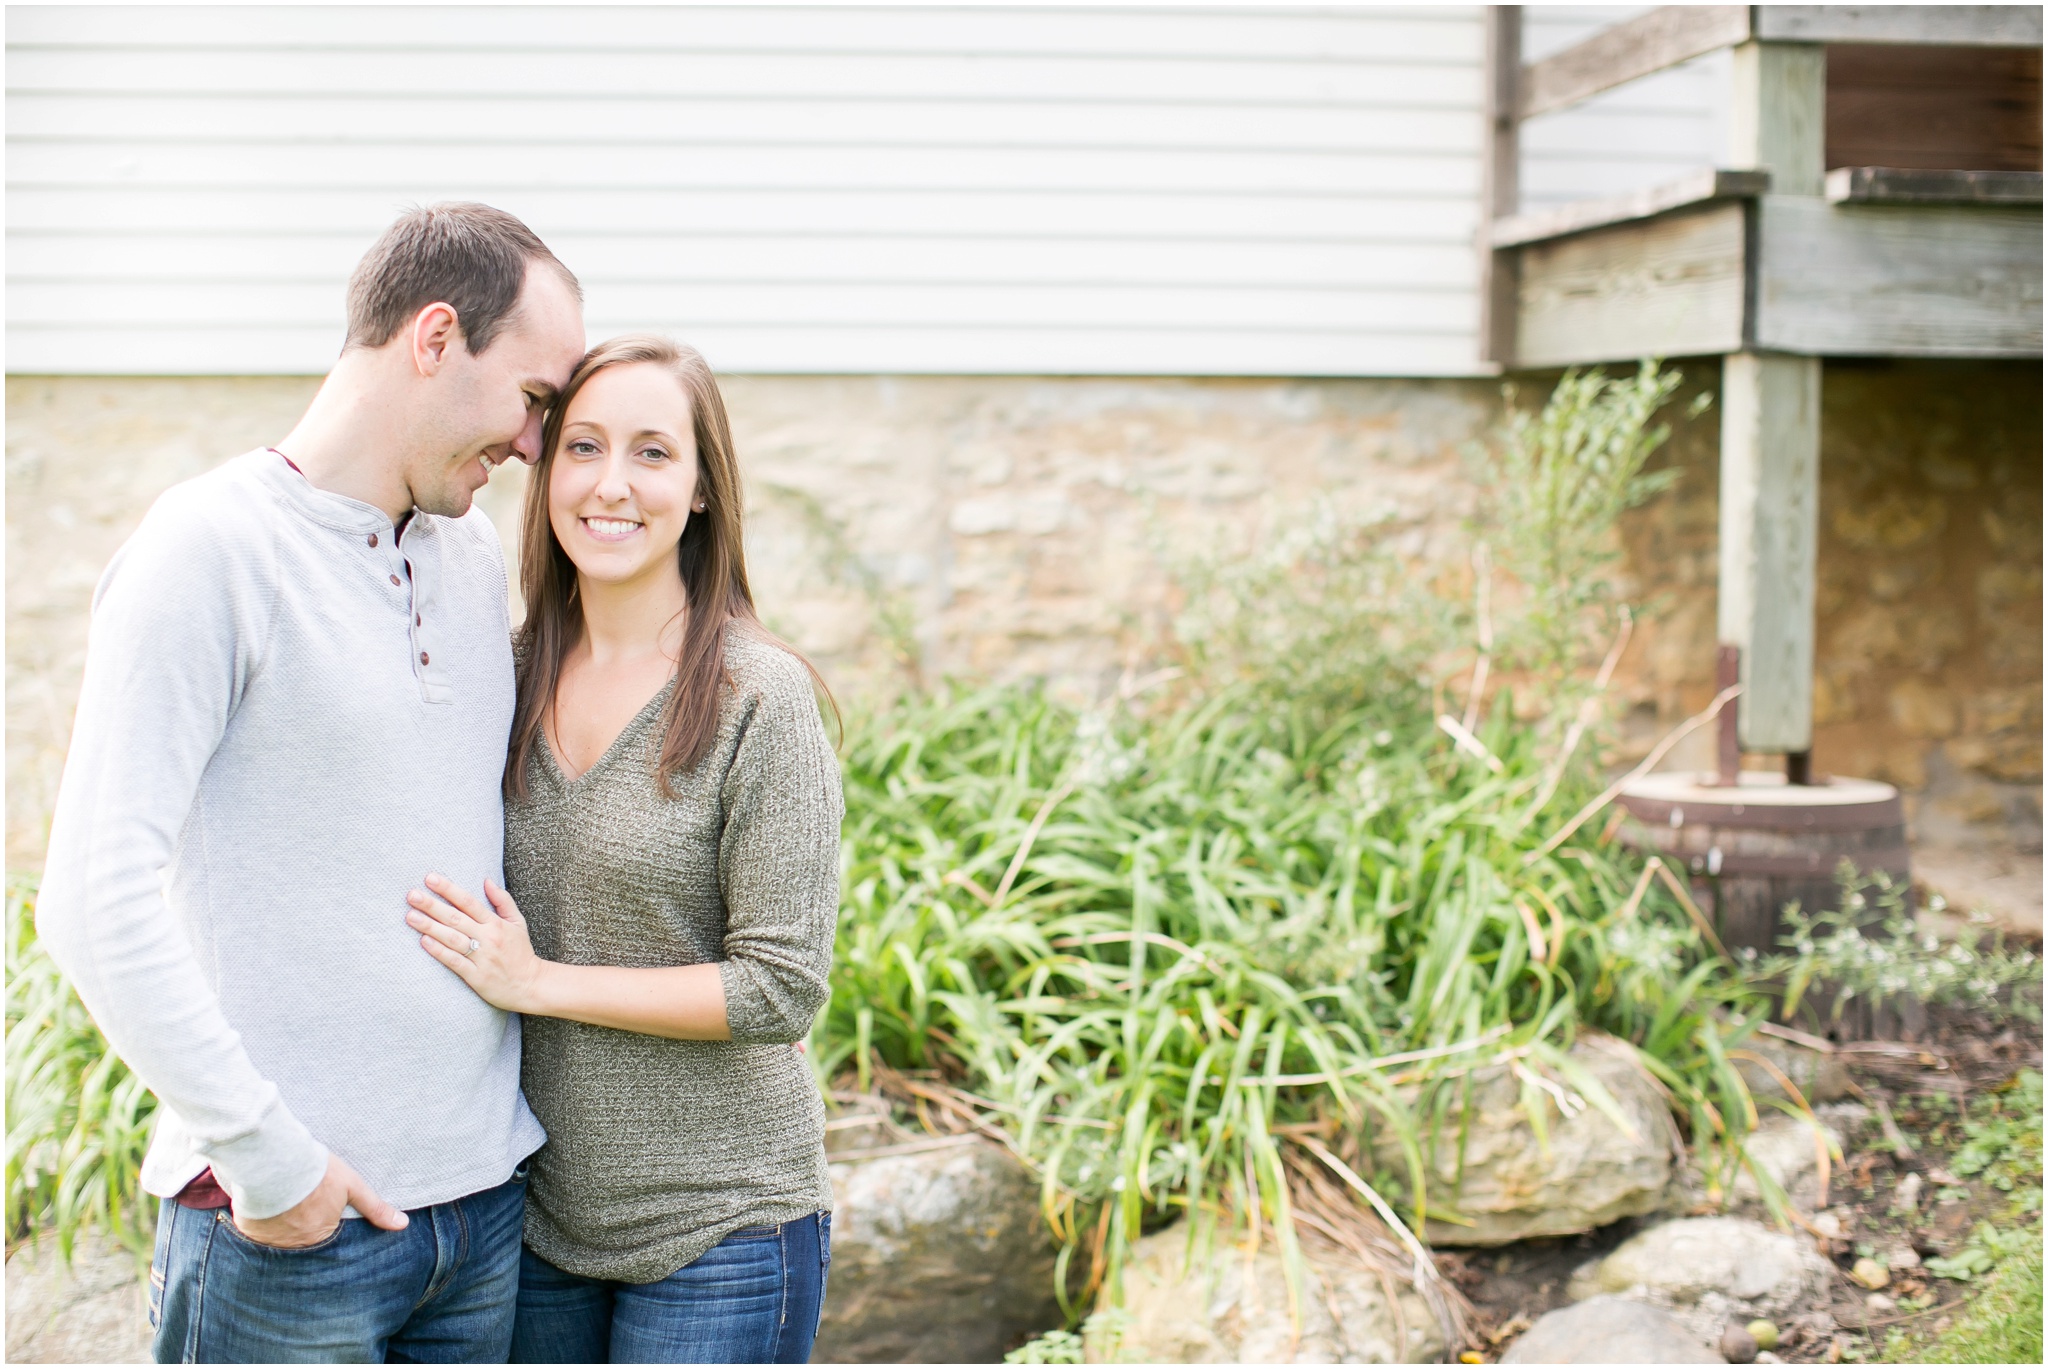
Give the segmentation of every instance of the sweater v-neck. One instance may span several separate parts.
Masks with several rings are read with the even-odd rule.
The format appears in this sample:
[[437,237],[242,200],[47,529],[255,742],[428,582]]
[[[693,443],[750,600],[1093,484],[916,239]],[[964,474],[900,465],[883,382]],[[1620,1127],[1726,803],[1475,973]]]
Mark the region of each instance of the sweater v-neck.
[[542,751],[552,772],[565,791],[574,789],[606,766],[665,704],[675,687],[675,680],[672,676],[624,726],[598,758],[589,766],[572,777],[568,773],[566,763],[557,753],[547,728],[541,728]]

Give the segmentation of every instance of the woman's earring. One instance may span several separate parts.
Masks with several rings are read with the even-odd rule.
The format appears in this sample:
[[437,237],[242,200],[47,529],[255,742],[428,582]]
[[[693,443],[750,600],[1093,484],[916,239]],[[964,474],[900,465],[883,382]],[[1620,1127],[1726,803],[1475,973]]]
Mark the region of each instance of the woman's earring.
[[694,504],[693,511],[699,513],[707,512],[708,504],[704,501],[700,500]]

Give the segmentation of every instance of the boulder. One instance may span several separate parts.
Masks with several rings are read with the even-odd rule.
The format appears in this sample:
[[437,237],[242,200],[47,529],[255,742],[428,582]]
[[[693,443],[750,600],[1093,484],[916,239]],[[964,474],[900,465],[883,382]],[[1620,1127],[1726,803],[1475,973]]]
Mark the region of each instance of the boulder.
[[1701,1339],[1715,1340],[1727,1326],[1765,1317],[1777,1320],[1826,1304],[1834,1266],[1804,1241],[1743,1218],[1719,1216],[1682,1219],[1663,1223],[1630,1238],[1606,1257],[1581,1268],[1568,1285],[1568,1294],[1577,1300],[1614,1295],[1669,1308]]
[[[1536,1091],[1545,1115],[1547,1146],[1540,1144],[1524,1110],[1524,1082],[1506,1066],[1483,1067],[1471,1077],[1469,1119],[1452,1110],[1425,1151],[1430,1173],[1429,1206],[1432,1211],[1451,1210],[1449,1220],[1430,1219],[1425,1235],[1433,1245],[1492,1246],[1535,1237],[1583,1233],[1623,1218],[1655,1212],[1664,1201],[1678,1141],[1666,1102],[1627,1045],[1609,1038],[1589,1037],[1576,1044],[1569,1055],[1606,1088],[1631,1126],[1624,1132],[1608,1115],[1565,1088],[1570,1116],[1547,1091]],[[1375,1152],[1379,1165],[1405,1179],[1406,1165],[1397,1144],[1385,1137]],[[1467,1127],[1461,1154],[1459,1126]]]
[[1499,1362],[1512,1364],[1722,1363],[1723,1356],[1662,1308],[1611,1296],[1598,1296],[1545,1314],[1509,1347]]
[[1124,1274],[1124,1317],[1090,1319],[1088,1348],[1090,1361],[1118,1360],[1157,1363],[1417,1363],[1438,1361],[1447,1349],[1443,1328],[1429,1302],[1413,1289],[1405,1272],[1389,1272],[1385,1279],[1348,1254],[1325,1248],[1304,1249],[1308,1285],[1298,1289],[1301,1321],[1297,1331],[1282,1258],[1269,1244],[1250,1255],[1224,1242],[1190,1253],[1185,1225],[1178,1225],[1137,1241]]
[[827,1295],[813,1359],[822,1362],[995,1362],[1029,1335],[1062,1324],[1053,1283],[1055,1249],[1039,1207],[1039,1184],[1013,1156],[992,1142],[965,1137],[925,1143],[920,1150],[830,1163],[834,1197],[832,1256]]
[[[1763,1114],[1758,1129],[1745,1139],[1744,1148],[1751,1160],[1802,1208],[1812,1208],[1818,1201],[1819,1146],[1824,1144],[1829,1153],[1831,1172],[1839,1165],[1845,1130],[1851,1131],[1868,1111],[1854,1103],[1827,1106],[1817,1110],[1818,1122],[1773,1111]],[[1734,1181],[1735,1196],[1760,1200],[1761,1193],[1754,1174],[1745,1166],[1737,1171]]]

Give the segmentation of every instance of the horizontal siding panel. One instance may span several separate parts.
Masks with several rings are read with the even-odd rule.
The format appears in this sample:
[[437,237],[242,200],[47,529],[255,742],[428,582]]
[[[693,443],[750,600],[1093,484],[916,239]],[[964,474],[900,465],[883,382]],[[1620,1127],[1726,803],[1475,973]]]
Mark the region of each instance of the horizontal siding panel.
[[387,7],[21,7],[8,15],[8,42],[19,47],[99,47],[126,44],[165,50],[300,47],[417,50],[796,50],[863,55],[897,53],[972,55],[1004,50],[1083,57],[1371,60],[1435,64],[1475,60],[1470,34],[1480,18],[1478,7],[1260,8],[1059,9],[940,7],[494,7],[481,37],[476,10],[458,6],[409,6],[398,24]]
[[[1208,333],[1059,329],[1042,335],[1021,330],[812,329],[728,329],[690,332],[684,336],[724,372],[1025,374],[1454,376],[1472,374],[1470,337],[1396,338],[1377,333],[1313,334]],[[17,327],[8,333],[8,368],[15,373],[190,374],[320,374],[332,365],[340,334],[326,330],[181,330],[170,333]],[[592,317],[591,335],[600,338],[643,324]]]
[[[1000,276],[1019,283],[1172,285],[1192,289],[1219,284],[1346,288],[1375,286],[1426,289],[1470,289],[1470,250],[1463,243],[1444,245],[1128,241],[1013,237],[969,241],[956,238],[734,237],[625,237],[609,239],[556,234],[550,244],[590,289],[656,281],[701,283],[894,281],[965,284]],[[357,237],[211,237],[172,239],[146,235],[14,234],[8,238],[8,266],[14,282],[291,282],[333,288],[354,266],[363,246]]]
[[[1470,291],[1143,287],[1124,285],[935,286],[901,282],[826,285],[759,283],[659,283],[614,287],[590,301],[590,312],[616,311],[678,327],[755,323],[790,328],[813,326],[840,328],[870,323],[927,328],[976,327],[1176,328],[1293,330],[1338,329],[1454,333],[1469,326]],[[342,327],[342,300],[330,284],[56,284],[16,282],[7,294],[8,326],[65,321],[110,327]]]
[[[707,194],[633,191],[509,193],[456,181],[442,187],[440,198],[484,197],[526,220],[545,236],[657,225],[673,233],[771,233],[800,227],[814,233],[841,233],[1111,236],[1127,240],[1265,239],[1284,242],[1361,240],[1412,243],[1470,243],[1477,226],[1477,198],[1383,202],[1340,196],[949,192],[798,191]],[[112,225],[164,233],[197,232],[244,233],[255,223],[274,233],[352,231],[364,248],[414,196],[379,192],[298,191],[283,197],[256,191],[49,189],[10,196],[9,224],[19,230],[90,231]]]
[[[854,58],[802,53],[653,53],[635,48],[601,52],[507,51],[488,55],[488,82],[495,88],[561,92],[687,90],[699,97],[906,97],[970,101],[991,99],[1245,102],[1303,105],[1368,100],[1376,69],[1371,63],[1283,62],[1201,59],[1161,60],[873,55]],[[166,94],[233,89],[252,96],[359,95],[398,96],[447,87],[451,74],[446,53],[277,49],[251,53],[197,49],[168,62],[158,50],[9,50],[8,87],[13,90]]]
[[1365,98],[1304,113],[1304,106],[1162,101],[923,100],[891,98],[829,100],[799,95],[752,99],[618,94],[448,97],[415,93],[384,96],[247,96],[213,92],[153,94],[15,92],[7,105],[9,136],[16,141],[183,143],[380,144],[419,140],[544,149],[682,144],[700,146],[843,145],[1250,149],[1280,151],[1350,151],[1391,145],[1390,130],[1404,114],[1474,113],[1480,108],[1477,67],[1417,76],[1413,93],[1376,81]]
[[[1154,149],[1136,157],[1124,150],[975,148],[725,148],[682,145],[657,149],[609,147],[597,142],[564,156],[536,159],[531,149],[455,144],[328,145],[136,144],[84,148],[67,144],[20,142],[9,150],[9,187],[261,188],[269,192],[381,188],[431,197],[452,180],[505,189],[782,190],[1111,191],[1462,197],[1476,190],[1476,164],[1463,157]],[[1409,115],[1386,132],[1407,147],[1438,143],[1440,151],[1457,152],[1466,121]]]

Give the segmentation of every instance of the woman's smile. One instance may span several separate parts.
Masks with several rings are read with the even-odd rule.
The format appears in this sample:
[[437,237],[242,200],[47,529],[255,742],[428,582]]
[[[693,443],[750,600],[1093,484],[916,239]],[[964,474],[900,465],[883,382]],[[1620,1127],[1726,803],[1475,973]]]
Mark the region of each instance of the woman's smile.
[[580,520],[586,531],[596,540],[603,542],[617,542],[625,540],[644,530],[644,524],[638,521],[616,518],[586,516]]

